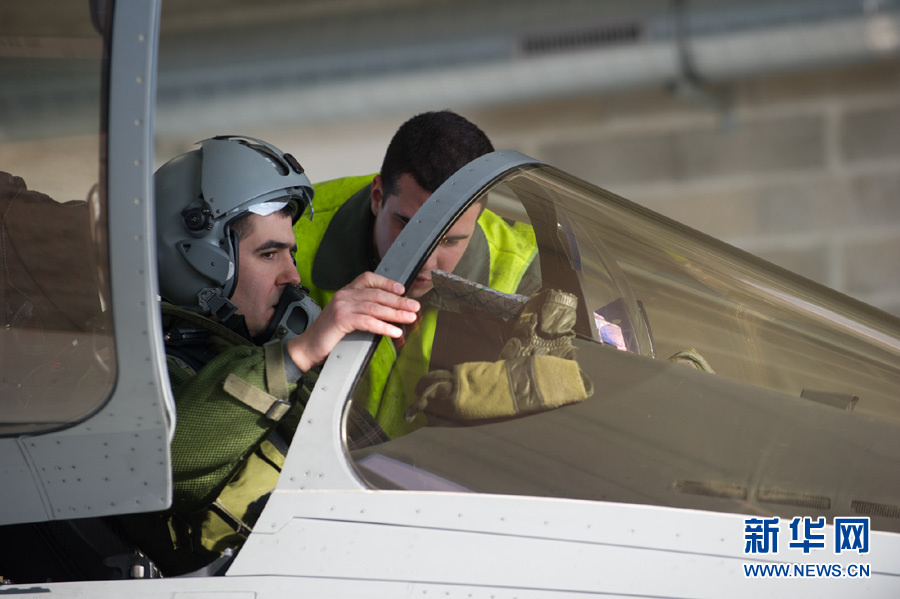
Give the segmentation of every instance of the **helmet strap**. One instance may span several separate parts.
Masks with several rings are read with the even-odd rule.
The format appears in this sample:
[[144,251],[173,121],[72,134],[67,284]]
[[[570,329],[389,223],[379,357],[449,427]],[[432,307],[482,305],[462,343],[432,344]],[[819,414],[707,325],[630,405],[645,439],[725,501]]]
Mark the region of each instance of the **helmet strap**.
[[198,304],[203,311],[214,317],[224,326],[250,340],[250,334],[246,324],[244,316],[236,313],[237,306],[228,299],[221,297],[221,290],[212,288],[207,288],[198,293]]

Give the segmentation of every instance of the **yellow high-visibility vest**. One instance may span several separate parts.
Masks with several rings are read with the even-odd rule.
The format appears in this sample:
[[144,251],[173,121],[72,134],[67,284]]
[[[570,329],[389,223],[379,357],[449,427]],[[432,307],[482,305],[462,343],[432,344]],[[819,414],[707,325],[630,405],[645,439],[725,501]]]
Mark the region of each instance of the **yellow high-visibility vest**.
[[[420,414],[412,423],[405,422],[403,415],[407,407],[416,400],[415,386],[421,376],[428,372],[437,318],[437,309],[425,308],[416,327],[407,337],[399,356],[392,339],[381,338],[365,375],[355,391],[355,401],[360,401],[391,438],[397,437],[425,424],[424,416]],[[315,215],[312,221],[300,219],[295,227],[297,246],[297,266],[303,285],[309,288],[311,297],[323,307],[330,301],[337,290],[319,288],[312,275],[314,259],[322,239],[336,212],[351,197],[371,182],[374,175],[338,179],[315,184]],[[485,208],[478,220],[488,244],[490,265],[488,286],[499,291],[514,294],[537,253],[535,236],[531,226],[524,223],[509,223]]]

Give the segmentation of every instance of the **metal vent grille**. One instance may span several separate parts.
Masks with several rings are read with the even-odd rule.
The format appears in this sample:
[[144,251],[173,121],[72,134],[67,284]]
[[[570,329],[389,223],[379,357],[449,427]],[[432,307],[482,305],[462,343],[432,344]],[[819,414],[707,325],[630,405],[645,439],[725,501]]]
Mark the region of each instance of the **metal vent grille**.
[[673,485],[674,489],[678,492],[685,494],[729,499],[744,500],[747,498],[747,491],[745,487],[739,485],[721,482],[692,481],[682,480],[676,480]]
[[829,510],[831,506],[831,500],[827,497],[774,489],[760,489],[757,493],[757,500],[761,502],[822,510]]
[[900,505],[882,504],[864,501],[855,500],[851,502],[851,508],[855,513],[870,516],[877,516],[889,518],[900,518]]
[[640,41],[644,34],[644,28],[641,22],[621,22],[604,24],[561,30],[540,32],[524,34],[518,39],[518,48],[521,55],[533,57],[542,55],[594,49],[630,44]]

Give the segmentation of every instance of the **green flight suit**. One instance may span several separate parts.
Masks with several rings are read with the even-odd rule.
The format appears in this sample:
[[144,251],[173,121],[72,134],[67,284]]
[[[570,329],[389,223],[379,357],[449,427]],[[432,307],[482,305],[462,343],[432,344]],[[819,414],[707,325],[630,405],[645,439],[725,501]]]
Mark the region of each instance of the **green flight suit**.
[[163,321],[166,343],[168,372],[176,404],[177,420],[172,446],[173,504],[168,511],[123,517],[119,519],[135,542],[167,576],[190,572],[208,564],[228,549],[239,547],[248,536],[277,481],[286,451],[309,395],[306,375],[299,383],[287,381],[282,343],[278,342],[260,347],[212,320],[167,304],[163,304]]

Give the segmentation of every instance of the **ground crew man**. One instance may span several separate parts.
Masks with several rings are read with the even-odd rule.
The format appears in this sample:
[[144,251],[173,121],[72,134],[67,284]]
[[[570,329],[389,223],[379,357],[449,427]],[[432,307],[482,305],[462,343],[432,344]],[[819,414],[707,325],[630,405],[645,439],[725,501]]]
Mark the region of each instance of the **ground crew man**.
[[[403,123],[389,143],[379,175],[338,179],[316,185],[316,217],[313,221],[299,220],[294,227],[299,250],[297,268],[312,297],[321,305],[327,305],[336,291],[363,271],[373,270],[414,213],[446,179],[474,159],[494,150],[485,132],[463,117],[447,110],[420,114]],[[522,223],[510,224],[476,203],[451,227],[411,285],[408,295],[428,305],[432,269],[463,274],[466,278],[504,292],[533,293],[540,287],[534,234],[531,227]],[[424,417],[410,424],[402,417],[407,408],[416,398],[412,392],[419,377],[427,373],[437,311],[425,309],[414,333],[406,338],[404,354],[407,364],[395,364],[396,353],[391,343],[382,339],[368,372],[366,407],[390,437],[398,436],[424,424]],[[388,384],[392,369],[397,376],[405,369],[405,384]]]

